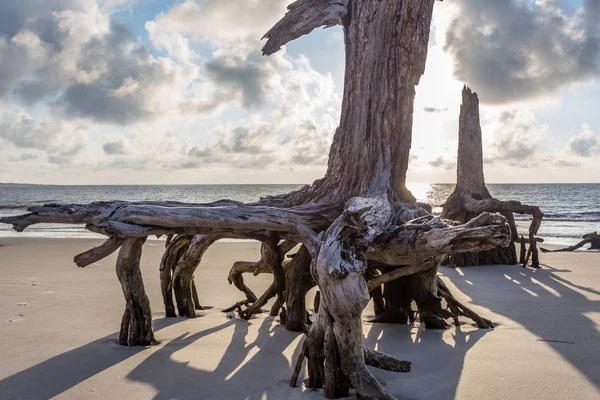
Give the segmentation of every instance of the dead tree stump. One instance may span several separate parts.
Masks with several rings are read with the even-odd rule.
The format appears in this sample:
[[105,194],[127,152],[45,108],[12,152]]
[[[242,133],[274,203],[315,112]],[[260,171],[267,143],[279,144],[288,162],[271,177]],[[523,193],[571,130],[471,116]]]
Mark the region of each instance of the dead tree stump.
[[449,265],[462,267],[480,265],[503,264],[517,264],[517,256],[514,242],[518,240],[518,234],[515,223],[513,213],[530,214],[533,218],[529,231],[529,236],[533,257],[532,267],[539,267],[538,255],[535,243],[535,236],[540,226],[543,214],[538,207],[525,205],[515,201],[502,201],[492,198],[484,182],[482,136],[479,114],[479,97],[465,85],[462,92],[462,102],[459,121],[459,137],[457,161],[457,183],[454,191],[443,206],[442,217],[462,222],[466,222],[485,211],[502,213],[507,219],[511,228],[511,244],[506,248],[499,247],[488,250],[469,253],[463,253],[450,256]]

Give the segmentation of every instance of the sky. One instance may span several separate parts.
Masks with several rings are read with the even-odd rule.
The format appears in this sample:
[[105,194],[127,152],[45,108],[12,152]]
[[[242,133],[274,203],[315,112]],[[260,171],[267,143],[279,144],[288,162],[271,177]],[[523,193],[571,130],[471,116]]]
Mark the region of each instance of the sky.
[[[344,48],[342,28],[319,29],[292,42],[270,57],[261,56],[262,37],[284,14],[290,0],[1,0],[0,5],[0,182],[87,184],[309,183],[324,175],[330,142],[339,120],[344,76]],[[490,183],[551,182],[600,182],[600,0],[454,0],[435,3],[426,71],[417,89],[408,182],[455,183],[458,118],[463,84],[467,84],[480,95],[486,181]]]

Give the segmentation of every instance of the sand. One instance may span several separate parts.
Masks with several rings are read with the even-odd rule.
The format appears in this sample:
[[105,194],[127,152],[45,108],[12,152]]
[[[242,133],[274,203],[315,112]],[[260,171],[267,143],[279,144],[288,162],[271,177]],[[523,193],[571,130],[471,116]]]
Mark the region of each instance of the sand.
[[[166,319],[163,312],[157,270],[164,243],[153,241],[145,245],[142,266],[147,291],[153,307],[155,336],[162,344],[148,348],[126,348],[116,344],[117,332],[124,306],[122,293],[114,272],[115,255],[83,270],[71,263],[74,255],[100,243],[96,240],[1,238],[0,244],[0,399],[322,399],[322,392],[287,386],[302,335],[285,331],[274,318],[262,315],[249,322],[228,318],[219,310],[244,297],[225,280],[233,261],[258,259],[257,243],[216,243],[207,253],[197,273],[201,302],[214,308],[200,313],[197,319]],[[443,331],[426,331],[418,326],[401,326],[364,323],[366,344],[413,362],[413,371],[406,375],[373,370],[390,392],[403,399],[600,399],[600,253],[577,252],[541,254],[543,269],[536,271],[515,266],[499,266],[441,270],[458,297],[498,325],[494,331],[477,330],[469,324]],[[267,287],[271,277],[248,278],[249,285],[258,292]],[[373,313],[368,306],[365,317]]]

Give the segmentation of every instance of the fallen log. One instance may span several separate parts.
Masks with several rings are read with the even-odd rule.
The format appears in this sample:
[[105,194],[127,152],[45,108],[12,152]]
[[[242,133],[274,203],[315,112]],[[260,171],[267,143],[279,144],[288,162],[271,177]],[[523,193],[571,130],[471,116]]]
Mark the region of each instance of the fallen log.
[[551,250],[545,248],[541,248],[541,252],[569,252],[574,251],[584,246],[589,243],[590,245],[589,250],[600,250],[600,235],[596,232],[592,232],[582,236],[583,240],[573,246],[569,246],[561,249]]

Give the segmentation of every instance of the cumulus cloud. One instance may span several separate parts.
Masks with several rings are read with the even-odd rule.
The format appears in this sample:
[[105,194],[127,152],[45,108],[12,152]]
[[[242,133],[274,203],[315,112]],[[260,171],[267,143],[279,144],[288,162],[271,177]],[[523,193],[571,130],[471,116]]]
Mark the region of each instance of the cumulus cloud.
[[516,0],[463,0],[449,5],[453,10],[451,19],[446,31],[445,51],[452,55],[454,62],[454,74],[457,79],[468,84],[480,93],[482,102],[493,103],[505,103],[549,94],[561,88],[599,76],[600,70],[600,2],[596,0],[584,0],[582,7],[570,12],[561,9],[562,2],[555,0],[538,0],[534,1]]
[[[95,0],[51,0],[41,3],[31,0],[3,3],[0,14],[14,22],[7,24],[0,23],[0,98],[12,93],[28,106],[53,97],[52,107],[67,117],[84,118],[105,123],[128,124],[166,114],[172,109],[177,109],[189,84],[199,76],[199,66],[179,63],[171,59],[154,57],[128,27],[111,19],[106,9],[99,7]],[[126,4],[122,1],[111,1],[110,7]]]
[[589,125],[584,125],[581,133],[572,137],[567,144],[567,151],[572,154],[582,157],[588,157],[595,156],[600,154],[600,136],[595,133]]
[[[112,157],[93,157],[79,161],[104,168],[199,168],[267,168],[324,167],[342,101],[330,75],[315,71],[306,56],[290,57],[284,49],[270,57],[262,57],[260,37],[285,13],[289,0],[260,1],[250,0],[221,2],[216,0],[185,0],[145,24],[153,47],[146,46],[127,26],[110,16],[113,10],[129,6],[133,2],[125,0],[48,0],[41,4],[36,0],[0,3],[0,101],[10,102],[12,111],[4,116],[2,138],[18,148],[39,150],[51,162],[65,164],[73,161],[84,147],[88,131],[104,133],[105,124],[120,125],[119,136],[102,137],[100,151]],[[218,117],[223,110],[234,110],[234,117],[196,119],[197,116]],[[36,106],[35,118],[13,105]],[[175,133],[169,127],[184,128],[187,134]],[[153,49],[164,49],[167,54],[159,57]]]
[[310,119],[299,120],[296,125],[289,129],[290,136],[286,137],[279,135],[285,124],[282,120],[267,122],[255,120],[245,121],[235,124],[230,124],[217,127],[213,133],[213,138],[211,142],[202,146],[193,146],[188,150],[186,158],[179,164],[181,168],[198,168],[202,166],[225,166],[231,168],[249,168],[260,169],[270,167],[309,167],[313,166],[322,167],[326,166],[334,129],[329,119],[325,117],[318,123]]
[[[36,149],[46,152],[49,162],[57,164],[68,164],[84,149],[87,136],[87,131],[83,128],[72,124],[54,116],[47,116],[38,121],[33,118],[22,109],[10,109],[5,111],[0,122],[0,138],[18,148],[23,149]],[[31,158],[24,155],[26,160]]]
[[[147,26],[151,32],[157,32],[157,28],[173,32],[177,32],[194,40],[206,40],[222,46],[246,50],[256,47],[262,37],[285,13],[290,0],[229,0],[225,2],[220,0],[185,0],[184,2],[173,7],[166,13],[161,15]],[[169,43],[163,43],[164,48],[173,49]]]
[[537,123],[532,113],[521,110],[502,111],[488,129],[490,133],[488,142],[484,154],[484,161],[489,164],[498,161],[502,162],[508,165],[525,167],[529,166],[536,165],[539,160],[536,153],[540,147],[541,141],[547,133],[548,127]]

